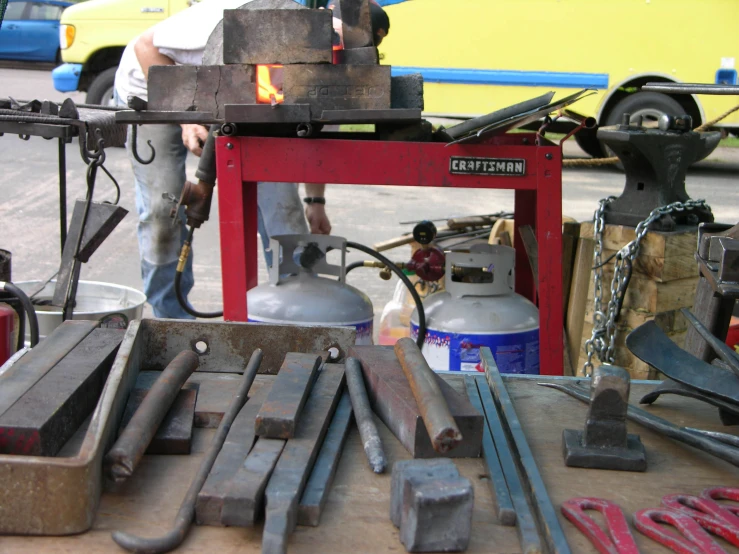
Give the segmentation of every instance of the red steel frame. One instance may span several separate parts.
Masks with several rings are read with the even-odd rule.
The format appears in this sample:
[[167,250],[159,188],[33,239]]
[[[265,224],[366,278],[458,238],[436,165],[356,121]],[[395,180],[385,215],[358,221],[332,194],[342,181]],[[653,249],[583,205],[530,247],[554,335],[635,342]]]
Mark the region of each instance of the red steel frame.
[[[246,291],[257,285],[258,250],[257,239],[257,181],[281,182],[338,183],[345,185],[382,185],[506,189],[515,190],[515,233],[517,244],[522,244],[517,226],[530,224],[536,231],[538,242],[538,291],[540,322],[540,372],[547,375],[563,375],[563,339],[561,195],[561,148],[547,143],[537,147],[535,135],[523,133],[495,136],[485,144],[447,146],[442,143],[254,137],[218,137],[216,147],[224,312],[224,319],[230,321],[247,321]],[[451,156],[526,159],[526,176],[455,175],[449,172]],[[535,302],[537,295],[531,269],[524,249],[516,249],[516,291]]]

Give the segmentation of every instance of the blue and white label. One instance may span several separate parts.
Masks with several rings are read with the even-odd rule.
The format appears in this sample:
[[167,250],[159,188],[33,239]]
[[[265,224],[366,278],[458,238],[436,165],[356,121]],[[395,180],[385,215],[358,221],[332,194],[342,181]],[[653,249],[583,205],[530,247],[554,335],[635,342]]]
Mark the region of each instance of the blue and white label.
[[282,325],[291,324],[303,326],[329,326],[354,327],[356,331],[355,345],[373,345],[373,319],[362,322],[350,324],[336,323],[295,322],[276,321],[264,318],[256,318],[252,316],[248,316],[247,321],[255,323],[280,324]]
[[[496,334],[453,333],[428,329],[426,335],[422,351],[431,368],[436,371],[483,372],[479,350],[482,346],[490,348],[501,373],[539,374],[539,328],[528,331]],[[411,338],[418,338],[418,326],[411,323]]]

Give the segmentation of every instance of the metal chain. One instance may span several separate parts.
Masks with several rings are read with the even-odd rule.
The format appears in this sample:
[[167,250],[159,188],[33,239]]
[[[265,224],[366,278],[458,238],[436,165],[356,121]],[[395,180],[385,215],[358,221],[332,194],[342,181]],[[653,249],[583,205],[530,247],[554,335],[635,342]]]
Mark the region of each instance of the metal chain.
[[592,359],[595,354],[601,362],[610,364],[615,362],[616,325],[631,275],[632,265],[638,255],[641,241],[646,235],[650,225],[665,215],[675,212],[680,212],[697,208],[710,209],[704,200],[689,200],[685,202],[676,202],[654,209],[645,220],[639,223],[635,230],[635,238],[615,254],[614,273],[610,289],[612,293],[605,312],[603,309],[602,295],[603,291],[603,268],[602,253],[604,249],[603,233],[605,228],[605,208],[617,197],[611,196],[599,201],[599,205],[593,216],[595,248],[593,257],[594,297],[593,331],[591,337],[585,344],[587,360],[583,365],[583,371],[586,376],[590,375],[593,369]]

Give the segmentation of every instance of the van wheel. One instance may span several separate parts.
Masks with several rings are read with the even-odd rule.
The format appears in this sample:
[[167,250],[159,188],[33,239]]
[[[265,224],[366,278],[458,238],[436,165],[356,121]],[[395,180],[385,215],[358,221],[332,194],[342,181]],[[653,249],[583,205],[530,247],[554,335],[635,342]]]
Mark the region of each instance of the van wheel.
[[113,104],[113,96],[115,76],[118,67],[113,67],[107,69],[99,74],[90,85],[87,92],[86,100],[86,104],[104,105],[108,106]]

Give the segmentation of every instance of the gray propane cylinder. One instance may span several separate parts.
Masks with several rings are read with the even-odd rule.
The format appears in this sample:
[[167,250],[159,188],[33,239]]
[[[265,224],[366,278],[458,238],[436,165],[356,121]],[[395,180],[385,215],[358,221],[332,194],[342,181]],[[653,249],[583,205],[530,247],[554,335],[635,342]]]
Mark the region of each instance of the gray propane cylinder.
[[[350,326],[356,329],[356,344],[372,344],[373,326],[373,306],[367,295],[345,282],[346,240],[340,236],[310,235],[282,235],[269,238],[272,254],[272,266],[268,268],[270,282],[257,286],[247,292],[248,321],[278,324],[293,324],[307,326]],[[326,258],[328,248],[341,251],[341,265],[329,264]],[[298,253],[299,261],[295,261],[297,249],[302,249],[302,253]],[[334,280],[325,276],[339,277]]]
[[[481,366],[479,348],[489,346],[501,372],[539,374],[539,311],[533,303],[513,291],[513,275],[515,251],[512,247],[494,245],[475,245],[470,252],[447,252],[445,267],[445,290],[431,295],[423,301],[426,318],[427,332],[422,351],[431,368],[436,371],[485,371]],[[492,282],[472,283],[454,282],[453,267],[484,269],[492,273]],[[415,310],[411,317],[411,337],[418,338],[418,314]]]

